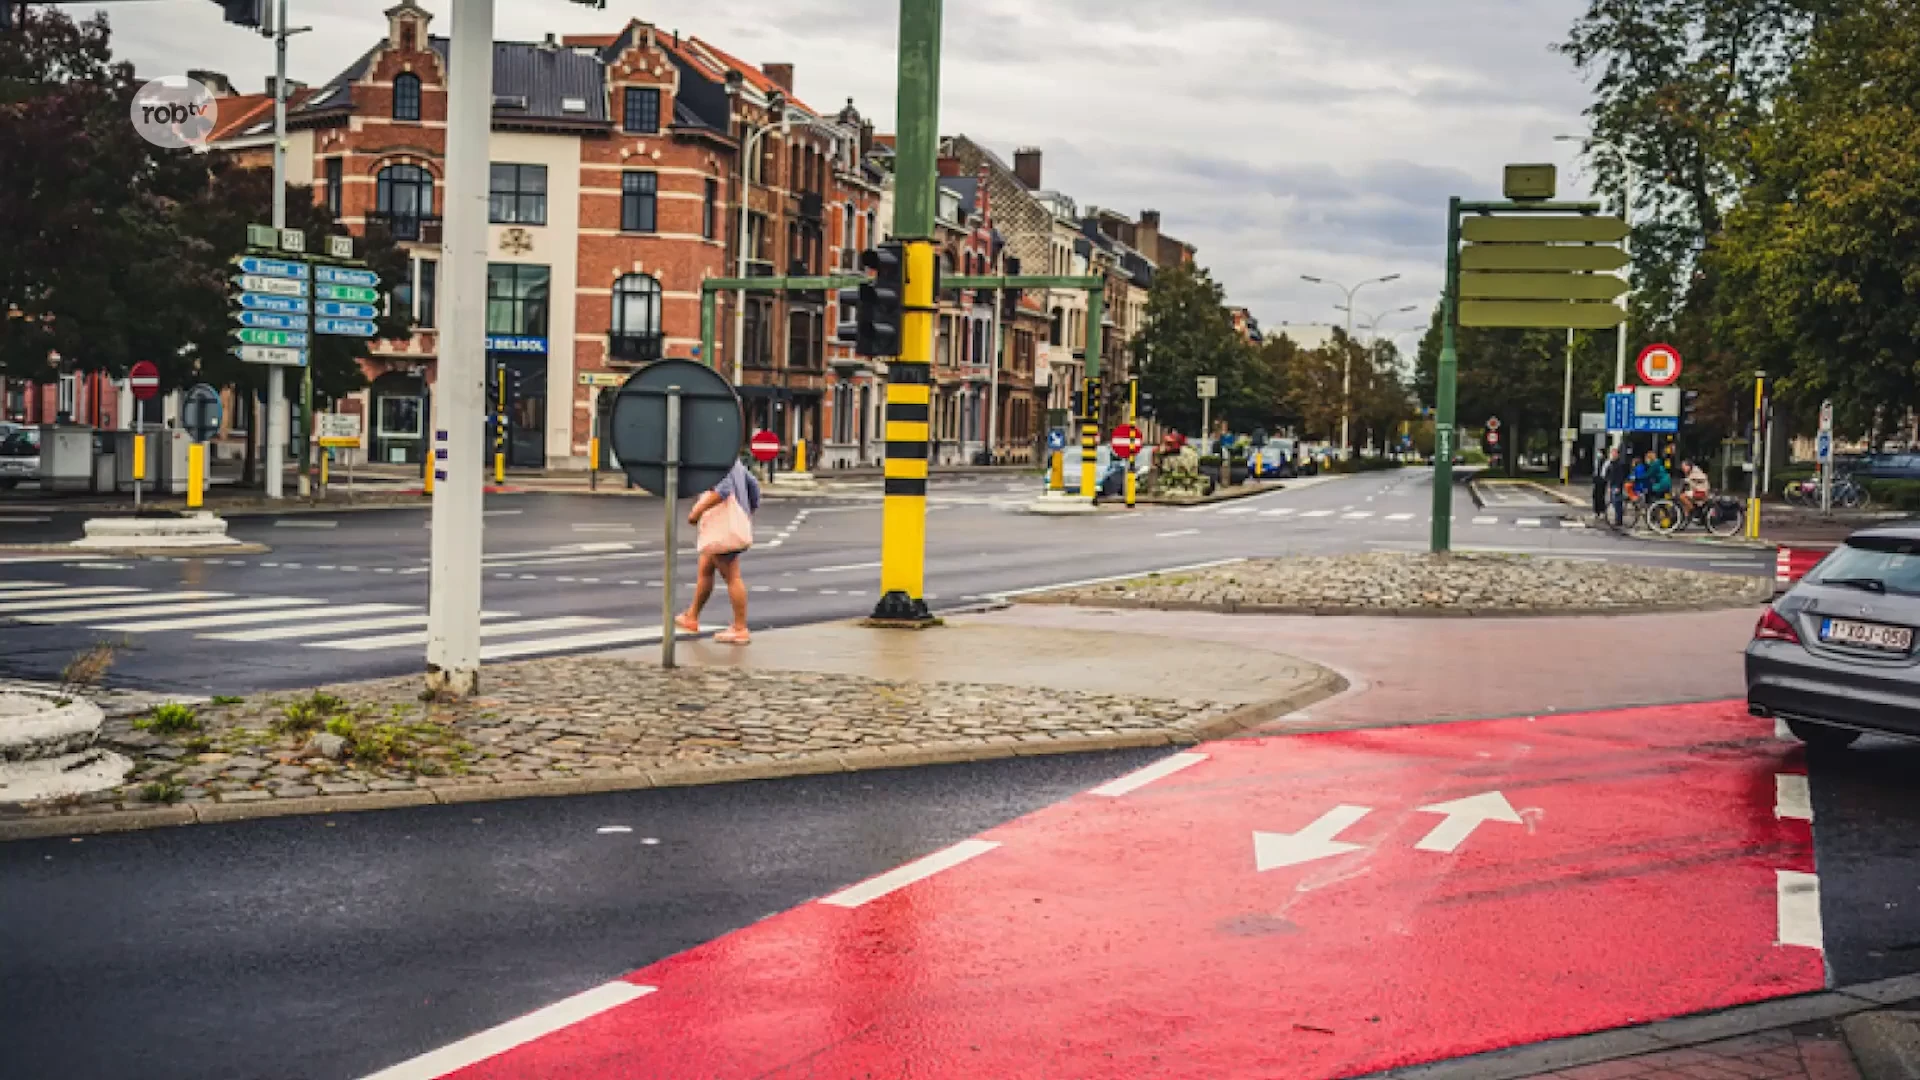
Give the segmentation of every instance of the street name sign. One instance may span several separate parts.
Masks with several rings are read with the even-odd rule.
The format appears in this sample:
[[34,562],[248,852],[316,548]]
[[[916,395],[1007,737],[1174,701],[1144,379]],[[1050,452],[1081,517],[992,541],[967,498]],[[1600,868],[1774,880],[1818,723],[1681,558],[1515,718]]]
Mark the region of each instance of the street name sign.
[[314,286],[313,292],[315,300],[370,304],[378,302],[380,294],[377,288],[359,286],[327,284],[322,283]]
[[310,344],[309,336],[304,332],[254,329],[243,329],[235,332],[237,340],[242,344],[296,349],[307,348]]
[[377,318],[379,313],[377,308],[371,304],[324,301],[317,304],[317,315],[333,318],[369,320]]
[[244,274],[303,281],[308,280],[310,269],[307,263],[250,256],[239,258],[238,264]]
[[322,266],[314,268],[314,279],[321,284],[370,287],[378,287],[380,278],[376,272],[366,270]]
[[358,414],[324,413],[316,415],[315,441],[320,446],[338,448],[359,448],[362,440],[362,419]]
[[1197,397],[1204,399],[1212,399],[1217,396],[1218,380],[1216,376],[1197,376]]
[[260,345],[246,344],[234,350],[236,356],[244,362],[273,365],[302,367],[306,366],[306,350],[299,348],[288,348]]
[[239,313],[236,320],[240,326],[246,328],[291,331],[303,331],[308,329],[307,320],[301,316],[276,314],[268,312],[246,310]]
[[305,298],[306,288],[302,282],[290,279],[254,274],[241,274],[234,277],[234,283],[244,294],[266,294],[280,297]]
[[630,376],[615,372],[598,372],[596,373],[581,373],[578,377],[579,385],[597,388],[616,388],[624,384]]
[[240,299],[241,307],[247,310],[292,315],[306,315],[309,309],[308,302],[303,298],[281,295],[254,293],[249,292],[241,295]]
[[325,335],[359,337],[364,338],[371,337],[377,332],[377,325],[369,320],[326,318],[315,319],[314,332]]

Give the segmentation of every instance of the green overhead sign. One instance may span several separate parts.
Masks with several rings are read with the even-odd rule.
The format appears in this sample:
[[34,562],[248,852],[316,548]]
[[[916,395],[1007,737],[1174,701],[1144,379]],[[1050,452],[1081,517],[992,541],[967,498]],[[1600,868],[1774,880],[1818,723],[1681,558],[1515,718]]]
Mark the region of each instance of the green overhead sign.
[[1555,300],[1614,301],[1629,289],[1625,279],[1609,274],[1580,274],[1466,271],[1461,274],[1460,293],[1463,300]]
[[1460,252],[1460,265],[1464,271],[1530,271],[1609,272],[1625,268],[1630,263],[1627,253],[1616,246],[1561,246],[1518,244],[1481,244],[1468,247]]
[[1461,222],[1462,239],[1470,243],[1616,243],[1628,237],[1628,227],[1621,218],[1589,215],[1531,215],[1527,216],[1469,216]]
[[1579,303],[1550,300],[1480,300],[1462,299],[1458,311],[1458,324],[1465,327],[1501,328],[1562,329],[1568,328],[1595,330],[1613,328],[1625,320],[1626,312],[1611,303]]
[[1457,280],[1459,326],[1546,329],[1603,329],[1617,326],[1625,320],[1625,310],[1613,303],[1628,290],[1626,281],[1609,273],[1627,265],[1627,254],[1617,245],[1629,235],[1623,219],[1586,213],[1513,213],[1483,212],[1462,217],[1458,235],[1464,243],[1458,253]]

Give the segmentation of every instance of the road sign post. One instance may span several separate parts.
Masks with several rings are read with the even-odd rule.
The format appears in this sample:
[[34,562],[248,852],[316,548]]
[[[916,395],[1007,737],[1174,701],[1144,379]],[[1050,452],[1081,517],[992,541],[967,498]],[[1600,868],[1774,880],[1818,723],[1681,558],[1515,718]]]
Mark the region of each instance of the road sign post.
[[1833,442],[1833,403],[1829,400],[1822,403],[1819,418],[1819,430],[1817,438],[1817,457],[1821,473],[1821,507],[1823,515],[1830,515],[1832,500],[1833,460],[1832,446]]
[[1110,447],[1114,455],[1123,461],[1125,470],[1124,479],[1125,504],[1129,508],[1134,508],[1136,499],[1136,480],[1132,461],[1142,448],[1143,440],[1141,432],[1132,423],[1123,423],[1114,428],[1110,438]]
[[[133,465],[132,469],[134,506],[136,512],[140,510],[146,469],[146,450],[144,432],[144,404],[135,408],[135,432],[133,440]],[[152,362],[142,360],[133,365],[127,376],[127,383],[134,399],[143,403],[157,396],[159,385],[158,369]]]

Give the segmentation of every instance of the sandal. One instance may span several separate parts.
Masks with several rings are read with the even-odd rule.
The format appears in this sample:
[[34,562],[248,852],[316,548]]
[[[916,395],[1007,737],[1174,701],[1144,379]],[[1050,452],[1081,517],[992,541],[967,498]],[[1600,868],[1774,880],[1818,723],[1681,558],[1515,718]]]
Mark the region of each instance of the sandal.
[[729,629],[715,634],[712,640],[718,643],[733,645],[746,645],[750,643],[750,634],[745,631],[736,631]]
[[701,631],[698,620],[682,613],[674,618],[674,624],[680,631],[690,634],[697,634]]

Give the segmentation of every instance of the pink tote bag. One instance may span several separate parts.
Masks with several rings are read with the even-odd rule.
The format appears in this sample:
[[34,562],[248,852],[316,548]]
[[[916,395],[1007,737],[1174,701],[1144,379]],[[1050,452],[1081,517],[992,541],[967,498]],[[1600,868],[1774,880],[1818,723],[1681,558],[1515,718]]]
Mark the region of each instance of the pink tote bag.
[[741,553],[750,548],[753,543],[751,518],[735,497],[731,495],[703,515],[698,523],[698,554],[715,556]]

